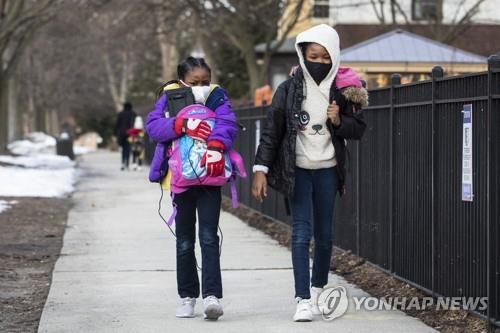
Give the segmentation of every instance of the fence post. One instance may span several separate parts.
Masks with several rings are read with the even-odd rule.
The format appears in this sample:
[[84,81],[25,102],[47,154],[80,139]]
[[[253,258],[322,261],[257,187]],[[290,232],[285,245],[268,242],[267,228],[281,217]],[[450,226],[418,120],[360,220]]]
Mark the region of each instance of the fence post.
[[444,76],[444,72],[443,68],[439,66],[435,66],[432,70],[431,77],[432,75],[432,90],[431,129],[431,204],[431,285],[432,297],[435,297],[435,282],[436,254],[435,248],[436,244],[435,239],[436,211],[435,203],[436,199],[436,184],[435,180],[436,172],[436,149],[435,145],[436,141],[436,101],[438,98],[436,85],[436,81]]
[[[486,151],[487,157],[487,176],[486,187],[487,209],[486,213],[487,223],[487,286],[488,308],[487,312],[488,322],[488,328],[490,332],[492,329],[492,324],[495,320],[492,309],[492,305],[495,295],[494,296],[495,288],[494,284],[495,282],[496,270],[495,241],[494,239],[496,231],[491,212],[492,207],[496,204],[491,202],[491,198],[492,190],[497,192],[497,188],[491,189],[491,164],[496,162],[492,160],[492,150],[493,146],[492,142],[492,126],[491,122],[493,109],[493,73],[500,71],[500,56],[496,55],[491,55],[488,59],[488,85],[487,89],[488,93],[488,98],[486,120],[487,147]],[[498,299],[495,299],[496,303],[494,307],[498,307]]]
[[389,169],[389,211],[388,209],[389,215],[389,269],[392,274],[394,271],[394,203],[394,187],[393,183],[394,175],[393,177],[394,169],[394,121],[395,99],[395,86],[401,84],[401,74],[392,74],[391,77],[390,100],[389,125],[389,162],[390,160]]
[[354,182],[355,180],[355,197],[354,201],[355,207],[355,211],[356,235],[355,233],[356,239],[356,255],[360,256],[361,238],[360,236],[361,230],[360,203],[360,171],[361,167],[360,165],[361,161],[360,156],[361,158],[360,149],[360,141],[355,142],[356,147],[355,151],[356,155],[355,176]]
[[[354,200],[355,208],[355,214],[356,232],[355,236],[356,240],[356,255],[360,256],[361,240],[361,227],[360,204],[360,187],[361,189],[360,182],[361,158],[361,154],[360,150],[361,140],[353,142],[356,146],[355,150],[356,158],[354,181],[355,183],[355,196]],[[362,87],[365,88],[367,87],[367,83],[365,80],[361,80]]]

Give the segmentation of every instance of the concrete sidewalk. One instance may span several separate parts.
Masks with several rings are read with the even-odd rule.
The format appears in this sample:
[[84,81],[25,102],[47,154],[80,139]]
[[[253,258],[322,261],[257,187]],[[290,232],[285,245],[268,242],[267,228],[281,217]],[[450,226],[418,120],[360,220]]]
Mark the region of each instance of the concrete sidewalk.
[[[224,293],[224,315],[218,322],[207,322],[202,319],[202,303],[197,303],[197,317],[192,319],[177,319],[174,314],[178,301],[176,289],[175,254],[175,239],[157,214],[160,188],[147,182],[147,172],[119,172],[118,153],[99,152],[84,157],[81,165],[85,173],[74,196],[75,205],[70,213],[61,256],[56,264],[50,291],[39,326],[39,332],[199,332],[212,329],[216,332],[376,332],[436,332],[419,321],[396,311],[354,311],[351,307],[343,317],[327,322],[318,317],[312,323],[294,323],[291,319],[294,311],[293,282],[290,252],[275,241],[229,214],[223,213],[220,221],[224,237],[221,262]],[[349,296],[366,294],[332,274],[329,282],[347,287]],[[168,194],[163,203],[164,216],[169,216],[171,209]]]

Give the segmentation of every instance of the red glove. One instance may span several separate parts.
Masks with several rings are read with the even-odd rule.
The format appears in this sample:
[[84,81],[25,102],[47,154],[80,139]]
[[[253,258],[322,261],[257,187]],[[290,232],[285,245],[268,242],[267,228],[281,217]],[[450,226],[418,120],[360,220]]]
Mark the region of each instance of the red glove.
[[221,142],[216,140],[208,141],[207,150],[202,158],[201,162],[200,162],[202,166],[205,165],[207,172],[207,176],[215,177],[223,175],[225,163],[224,152],[225,147]]
[[187,119],[177,118],[174,125],[176,134],[179,136],[185,134],[193,138],[198,139],[202,141],[206,141],[209,136],[211,132],[211,127],[207,122],[200,119],[190,118]]

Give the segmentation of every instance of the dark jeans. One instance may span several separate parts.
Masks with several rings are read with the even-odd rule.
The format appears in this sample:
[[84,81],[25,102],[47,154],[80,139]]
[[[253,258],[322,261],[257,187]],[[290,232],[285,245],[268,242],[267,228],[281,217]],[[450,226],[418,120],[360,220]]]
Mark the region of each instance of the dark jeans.
[[195,253],[196,233],[196,211],[198,211],[199,223],[198,237],[200,241],[202,260],[202,298],[212,295],[222,299],[222,285],[221,278],[218,227],[221,203],[221,187],[197,186],[174,196],[174,201],[177,206],[177,214],[175,220],[176,226],[177,276],[178,293],[180,297],[198,297],[200,292],[200,285],[197,270]]
[[[333,239],[333,225],[334,209],[338,180],[335,168],[312,170],[303,169],[297,167],[295,173],[295,185],[293,198],[291,198],[291,204],[293,220],[292,225],[292,257],[295,285],[295,297],[310,298],[310,286],[323,288],[327,283],[329,271]],[[312,225],[314,230],[314,252],[312,278],[310,278],[309,265],[309,247],[312,234]],[[313,222],[311,225],[311,215],[313,215]]]
[[142,152],[140,152],[134,151],[132,154],[133,157],[132,162],[138,164],[138,166],[142,166]]
[[127,139],[123,140],[121,145],[122,147],[122,165],[128,167],[129,165],[130,156],[131,146]]

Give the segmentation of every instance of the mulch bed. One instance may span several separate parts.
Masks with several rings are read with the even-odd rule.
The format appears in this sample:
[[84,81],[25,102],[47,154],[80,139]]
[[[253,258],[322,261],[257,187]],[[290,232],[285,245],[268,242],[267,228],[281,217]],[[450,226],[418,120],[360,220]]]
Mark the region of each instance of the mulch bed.
[[0,199],[10,201],[14,200],[19,202],[0,214],[0,332],[37,332],[39,322],[46,299],[49,291],[54,264],[60,253],[68,212],[71,207],[71,200],[66,198],[18,198],[0,197]]
[[[375,297],[417,297],[421,298],[430,296],[423,292],[368,263],[363,259],[347,251],[334,249],[331,264],[332,272],[343,277],[348,282],[354,284]],[[437,310],[432,307],[422,310],[413,310],[405,311],[408,315],[418,318],[428,325],[441,332],[448,333],[488,333],[488,325],[484,320],[475,315],[463,310]],[[289,249],[291,245],[291,227],[285,223],[264,216],[258,212],[243,205],[236,209],[232,208],[229,198],[224,198],[222,206],[224,210],[238,217],[249,225],[262,231]],[[500,333],[500,329],[490,331]]]

